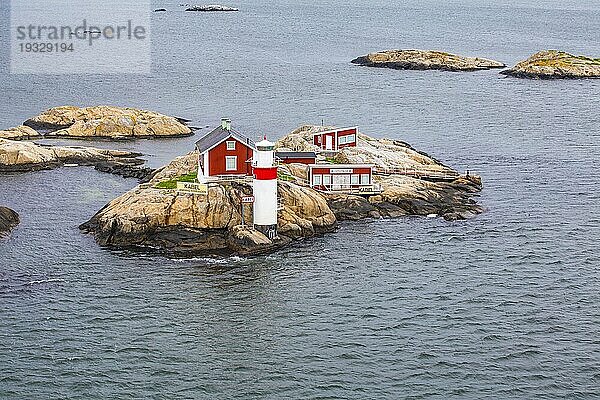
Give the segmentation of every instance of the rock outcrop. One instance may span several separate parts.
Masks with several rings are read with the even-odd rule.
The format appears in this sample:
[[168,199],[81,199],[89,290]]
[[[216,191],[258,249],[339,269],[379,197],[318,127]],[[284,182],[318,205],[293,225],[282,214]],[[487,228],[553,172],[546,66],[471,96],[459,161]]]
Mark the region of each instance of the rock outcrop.
[[109,150],[89,147],[71,146],[44,146],[29,142],[23,142],[0,139],[0,172],[25,172],[56,168],[68,164],[73,164],[91,166],[96,166],[99,170],[129,177],[136,177],[140,179],[146,179],[154,170],[140,167],[145,161],[139,158],[142,154],[125,151]]
[[45,133],[45,137],[94,138],[125,139],[131,138],[168,137],[188,136],[192,134],[192,130],[179,119],[154,112],[129,108],[106,106],[83,107],[65,106],[48,109],[37,116],[25,121],[24,125]]
[[[404,169],[453,174],[458,175],[454,170],[428,155],[415,149],[407,143],[398,140],[378,139],[359,133],[357,147],[345,147],[331,159],[327,160],[325,156],[318,156],[318,161],[331,161],[339,163],[375,164],[379,169],[386,170]],[[294,151],[317,151],[318,147],[312,144],[313,133],[329,130],[334,127],[324,126],[304,125],[278,140],[276,144],[276,149],[288,149]]]
[[239,9],[231,7],[220,5],[192,5],[194,6],[187,5],[187,7],[185,11],[192,12],[228,12],[239,11]]
[[6,234],[19,224],[20,221],[19,216],[16,212],[6,207],[0,206],[0,237]]
[[[477,176],[461,176],[458,172],[402,141],[385,139],[378,139],[359,133],[357,146],[344,148],[331,158],[318,155],[318,162],[325,162],[374,165],[378,174],[373,178],[383,189],[381,194],[367,198],[362,196],[333,193],[325,193],[329,206],[339,220],[354,220],[366,218],[393,217],[408,215],[427,215],[434,214],[449,220],[465,219],[484,211],[472,198],[482,189],[481,179]],[[307,125],[299,128],[277,141],[276,147],[302,151],[316,151],[316,146],[312,145],[312,136],[316,132],[333,128]],[[307,167],[302,164],[281,165],[280,169],[285,175],[294,177],[297,184],[306,184],[307,174]]]
[[5,129],[7,130],[0,130],[0,139],[17,140],[26,140],[35,139],[41,137],[39,133],[33,129],[27,126],[22,125],[16,127]]
[[465,57],[438,51],[408,50],[389,50],[373,53],[359,57],[351,61],[352,63],[371,67],[411,70],[434,70],[457,71],[472,71],[485,70],[495,68],[505,68],[504,64],[500,62],[483,58],[473,57]]
[[593,58],[582,56],[577,56],[561,51],[551,50],[541,51],[533,55],[526,60],[519,63],[512,68],[501,72],[504,75],[521,78],[542,79],[570,79],[593,78],[600,78],[600,58]]
[[[233,253],[246,255],[270,252],[296,240],[335,230],[337,220],[357,220],[365,218],[387,218],[408,215],[437,215],[449,220],[465,219],[483,211],[473,198],[482,189],[480,177],[471,175],[461,176],[455,171],[402,142],[376,139],[360,134],[359,147],[342,151],[337,155],[347,161],[376,164],[383,171],[399,166],[406,166],[415,169],[419,168],[425,173],[453,173],[452,177],[437,181],[391,172],[376,176],[376,183],[383,188],[380,194],[368,196],[319,192],[307,186],[307,166],[302,164],[281,165],[280,173],[287,178],[279,180],[278,191],[281,207],[278,214],[279,238],[273,241],[254,229],[242,225],[242,221],[251,221],[251,206],[241,207],[241,197],[253,194],[249,181],[222,181],[209,184],[207,195],[185,193],[172,189],[159,189],[159,184],[174,180],[195,171],[197,159],[195,152],[177,158],[168,165],[156,171],[151,181],[132,190],[112,201],[81,227],[82,231],[94,234],[98,243],[105,246],[158,248],[169,252],[198,254]],[[312,132],[323,127],[304,126],[278,141],[277,145],[301,144],[301,138],[310,138]]]
[[[210,184],[207,195],[194,194],[155,188],[156,184],[167,179],[171,179],[194,170],[197,157],[195,152],[177,159],[159,171],[148,184],[141,185],[112,201],[81,227],[82,231],[93,233],[101,245],[124,247],[134,246],[160,248],[173,253],[213,254],[220,253],[257,254],[272,251],[298,239],[330,231],[334,228],[336,221],[324,198],[315,191],[284,182],[279,182],[279,196],[284,208],[279,216],[279,239],[271,240],[261,233],[246,226],[242,228],[241,197],[253,194],[249,183],[232,181]],[[252,221],[252,215],[250,207],[244,207],[244,221]],[[194,166],[186,170],[185,166]]]

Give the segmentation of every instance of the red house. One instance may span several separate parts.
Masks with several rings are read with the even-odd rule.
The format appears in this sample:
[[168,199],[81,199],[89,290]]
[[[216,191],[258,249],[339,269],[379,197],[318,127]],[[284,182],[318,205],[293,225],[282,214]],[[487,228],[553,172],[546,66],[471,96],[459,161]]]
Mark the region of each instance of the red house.
[[308,171],[309,185],[313,188],[325,191],[355,192],[372,194],[382,191],[373,181],[373,173],[374,165],[366,164],[311,164]]
[[358,138],[358,127],[352,127],[350,128],[343,128],[320,132],[313,134],[313,144],[319,147],[320,149],[330,151],[337,151],[345,147],[356,147]]
[[252,171],[251,160],[256,147],[253,141],[231,128],[231,120],[223,118],[220,126],[209,133],[196,142],[196,147],[199,154],[199,162],[198,175],[199,181],[203,175],[204,178],[224,175],[252,175]]
[[275,156],[278,160],[285,164],[297,163],[308,164],[312,164],[316,163],[316,152],[304,152],[282,151],[276,151]]

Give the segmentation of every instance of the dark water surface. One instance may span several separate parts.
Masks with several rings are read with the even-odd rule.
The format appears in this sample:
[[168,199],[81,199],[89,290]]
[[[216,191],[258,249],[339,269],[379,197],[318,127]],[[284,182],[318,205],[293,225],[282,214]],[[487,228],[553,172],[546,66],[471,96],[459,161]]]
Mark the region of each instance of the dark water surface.
[[[600,57],[600,3],[592,1],[280,1],[273,4],[250,0],[230,3],[243,11],[229,14],[188,14],[173,11],[153,15],[153,73],[147,76],[101,75],[45,76],[8,75],[6,62],[0,66],[0,124],[10,127],[50,106],[104,104],[142,107],[193,119],[196,126],[214,125],[225,114],[244,132],[279,137],[302,123],[358,124],[365,133],[405,140],[457,168],[477,170],[486,184],[480,200],[487,212],[469,221],[449,223],[438,219],[412,218],[344,224],[337,233],[305,242],[267,257],[176,260],[158,256],[102,249],[76,229],[106,203],[137,183],[82,167],[0,177],[0,203],[19,211],[23,221],[11,237],[0,241],[0,399],[201,398],[597,398],[600,394],[600,315],[599,238],[600,81],[530,81],[500,78],[496,71],[463,74],[369,69],[348,64],[348,60],[371,51],[389,48],[437,49],[492,58],[511,64],[547,47]],[[154,167],[192,149],[193,138],[96,145],[142,150]],[[153,6],[176,10],[180,1],[155,2]],[[2,21],[8,19],[8,8],[2,3]]]

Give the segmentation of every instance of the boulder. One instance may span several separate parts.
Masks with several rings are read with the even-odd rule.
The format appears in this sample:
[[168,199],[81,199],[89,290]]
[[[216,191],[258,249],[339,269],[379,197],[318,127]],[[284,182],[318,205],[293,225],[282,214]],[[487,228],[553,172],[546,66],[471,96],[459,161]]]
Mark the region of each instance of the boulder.
[[176,118],[149,111],[127,108],[104,106],[87,107],[83,108],[71,106],[50,108],[37,116],[25,121],[24,125],[40,130],[46,131],[45,137],[96,138],[123,139],[149,137],[174,137],[192,135],[192,130]]
[[584,56],[576,56],[562,51],[552,50],[547,50],[536,53],[524,61],[520,62],[512,68],[501,72],[501,74],[519,78],[542,79],[569,79],[592,78],[600,78],[600,58],[592,58]]
[[330,193],[332,194],[325,194],[329,206],[338,220],[352,220],[354,221],[366,218],[380,218],[382,215],[378,208],[369,202],[368,198],[356,195],[340,194]]
[[21,125],[16,127],[15,127],[4,130],[0,130],[0,139],[17,140],[25,140],[36,139],[42,136],[36,131],[28,126]]
[[0,236],[4,235],[9,232],[20,223],[19,215],[16,212],[6,207],[0,206]]
[[407,50],[387,50],[366,55],[356,58],[350,62],[365,66],[397,69],[420,70],[470,71],[485,70],[495,68],[505,68],[504,64],[500,62],[483,58],[473,57],[466,57],[439,51]]

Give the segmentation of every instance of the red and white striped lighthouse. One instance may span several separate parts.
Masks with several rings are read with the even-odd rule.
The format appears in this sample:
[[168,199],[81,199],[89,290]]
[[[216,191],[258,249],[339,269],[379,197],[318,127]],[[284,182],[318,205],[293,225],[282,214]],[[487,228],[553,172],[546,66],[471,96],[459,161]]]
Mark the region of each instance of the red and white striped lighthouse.
[[263,141],[256,143],[256,149],[253,153],[253,193],[255,199],[253,211],[254,224],[255,228],[271,239],[277,238],[277,209],[278,205],[277,196],[277,171],[278,167],[274,164],[274,143],[268,141],[265,136]]

